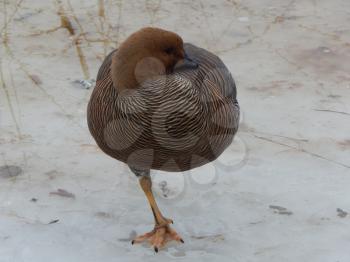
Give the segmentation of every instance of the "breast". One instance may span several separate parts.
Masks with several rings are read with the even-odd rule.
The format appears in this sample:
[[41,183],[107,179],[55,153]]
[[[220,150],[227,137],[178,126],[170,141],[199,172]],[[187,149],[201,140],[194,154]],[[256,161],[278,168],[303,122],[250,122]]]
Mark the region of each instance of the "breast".
[[218,57],[200,48],[187,44],[185,48],[189,55],[199,64],[199,68],[195,70],[177,72],[145,83],[141,87],[125,96],[119,96],[110,79],[110,56],[106,58],[99,72],[97,83],[88,107],[88,122],[91,133],[102,150],[109,155],[134,167],[142,169],[157,169],[167,171],[182,171],[197,167],[212,161],[221,154],[231,142],[238,127],[239,110],[236,98],[236,88],[230,73]]

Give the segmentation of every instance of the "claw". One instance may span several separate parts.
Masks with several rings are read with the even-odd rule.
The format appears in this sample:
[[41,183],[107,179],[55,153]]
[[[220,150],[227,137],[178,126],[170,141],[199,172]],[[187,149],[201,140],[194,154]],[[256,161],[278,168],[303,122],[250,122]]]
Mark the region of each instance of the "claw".
[[147,240],[149,241],[153,248],[156,253],[158,253],[160,248],[161,248],[168,242],[172,240],[178,241],[184,244],[184,240],[168,225],[161,226],[159,225],[157,226],[150,232],[140,236],[137,237],[131,242],[134,246],[134,244],[143,242]]

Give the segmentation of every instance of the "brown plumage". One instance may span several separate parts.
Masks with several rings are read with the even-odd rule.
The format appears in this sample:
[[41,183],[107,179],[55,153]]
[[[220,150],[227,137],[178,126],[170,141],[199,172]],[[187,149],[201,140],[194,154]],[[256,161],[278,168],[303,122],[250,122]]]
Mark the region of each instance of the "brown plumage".
[[216,159],[230,144],[238,128],[239,108],[236,98],[236,87],[229,71],[218,57],[207,51],[190,44],[183,44],[181,37],[174,33],[156,28],[145,28],[133,34],[116,50],[107,56],[98,73],[96,86],[92,94],[88,108],[88,123],[90,131],[100,148],[108,155],[127,164],[136,175],[140,177],[140,183],[148,198],[155,218],[156,226],[152,232],[135,239],[137,243],[149,238],[156,250],[164,244],[167,238],[181,240],[174,230],[169,227],[170,220],[162,216],[153,198],[149,173],[150,169],[169,171],[184,171],[200,166]]

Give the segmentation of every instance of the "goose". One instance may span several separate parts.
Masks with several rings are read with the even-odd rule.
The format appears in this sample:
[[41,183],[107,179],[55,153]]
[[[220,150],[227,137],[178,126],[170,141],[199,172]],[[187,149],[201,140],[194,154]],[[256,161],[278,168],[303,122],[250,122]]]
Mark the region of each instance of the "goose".
[[147,27],[139,30],[129,36],[117,49],[112,51],[104,60],[98,72],[95,88],[92,92],[87,111],[87,121],[90,132],[100,149],[109,156],[126,164],[137,177],[150,205],[155,221],[153,230],[132,240],[132,244],[148,241],[156,252],[168,242],[173,240],[184,243],[183,239],[170,225],[174,221],[162,215],[153,194],[152,187],[151,170],[174,172],[186,171],[203,165],[215,160],[232,142],[238,128],[240,111],[236,91],[236,86],[231,74],[219,57],[204,49],[189,43],[185,43],[177,33],[154,27]]

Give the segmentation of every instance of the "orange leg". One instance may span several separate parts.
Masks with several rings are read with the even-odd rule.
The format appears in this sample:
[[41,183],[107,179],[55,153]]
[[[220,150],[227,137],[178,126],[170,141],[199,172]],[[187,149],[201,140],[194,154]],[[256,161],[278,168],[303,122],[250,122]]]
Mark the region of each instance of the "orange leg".
[[144,241],[148,240],[151,244],[156,252],[162,247],[169,241],[173,240],[178,241],[184,243],[182,239],[177,233],[177,232],[170,227],[169,224],[174,222],[172,220],[164,217],[161,213],[154,198],[152,190],[152,182],[150,176],[142,176],[139,181],[142,188],[147,198],[154,216],[155,222],[155,226],[152,231],[140,236],[137,236],[132,242],[132,244],[144,242]]

